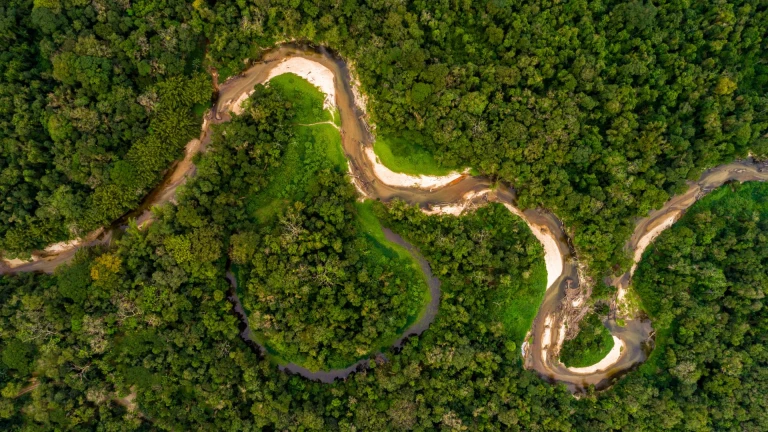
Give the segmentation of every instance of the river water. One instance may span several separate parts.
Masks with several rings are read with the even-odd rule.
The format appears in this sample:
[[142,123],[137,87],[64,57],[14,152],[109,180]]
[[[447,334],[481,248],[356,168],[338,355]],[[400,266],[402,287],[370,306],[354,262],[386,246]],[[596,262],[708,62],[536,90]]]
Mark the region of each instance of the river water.
[[[428,329],[438,314],[441,291],[439,279],[432,274],[431,269],[426,260],[416,248],[397,234],[384,227],[384,233],[387,240],[398,244],[406,249],[418,263],[420,268],[424,274],[429,289],[430,299],[418,321],[412,323],[392,345],[396,348],[401,348],[408,338],[419,335]],[[365,369],[371,360],[379,362],[387,361],[383,354],[377,353],[371,358],[365,358],[345,368],[322,371],[313,371],[294,363],[279,366],[280,370],[300,375],[306,378],[326,383],[330,383],[337,379],[343,379],[352,373]],[[240,336],[247,344],[262,355],[267,355],[267,350],[254,337],[244,308],[237,294],[237,280],[232,272],[227,272],[226,278],[231,287],[228,298],[233,304],[233,311],[241,321]]]
[[[159,186],[149,194],[140,207],[128,215],[140,224],[151,221],[150,208],[174,200],[177,188],[195,174],[194,155],[204,150],[210,140],[210,125],[228,121],[233,104],[257,85],[265,82],[271,71],[282,59],[300,57],[317,62],[333,72],[337,107],[341,116],[341,134],[343,147],[350,164],[350,175],[361,193],[370,198],[387,202],[397,198],[425,209],[458,203],[480,205],[491,201],[503,203],[516,208],[516,195],[511,187],[499,184],[491,191],[491,181],[486,177],[466,176],[444,187],[428,190],[387,185],[376,178],[372,164],[364,151],[374,143],[363,111],[356,105],[348,66],[342,59],[325,49],[288,44],[266,52],[260,61],[241,74],[218,85],[218,100],[206,117],[200,137],[188,143],[184,159],[172,166]],[[588,385],[604,388],[646,359],[652,344],[653,330],[649,321],[642,317],[628,317],[620,327],[614,318],[604,322],[612,334],[626,344],[617,361],[603,370],[581,373],[571,371],[559,362],[556,355],[563,340],[563,324],[569,313],[568,290],[579,287],[578,261],[562,223],[546,210],[530,209],[518,213],[533,231],[553,238],[563,263],[562,271],[548,288],[532,327],[524,361],[526,367],[536,371],[545,379],[566,384],[574,392],[582,391]],[[630,256],[647,245],[649,233],[658,234],[658,226],[673,215],[675,219],[707,192],[729,181],[768,181],[768,168],[748,159],[707,170],[697,182],[690,182],[686,192],[671,199],[661,208],[638,220],[633,235],[624,247]],[[54,252],[41,251],[33,255],[36,261],[23,264],[0,263],[0,274],[34,271],[52,272],[55,267],[69,260],[80,247],[108,243],[113,231],[123,226],[123,218],[109,229],[89,234],[80,244]],[[413,324],[394,345],[400,346],[406,337],[425,331],[435,318],[439,307],[439,281],[432,275],[428,264],[415,248],[388,229],[385,233],[388,239],[404,246],[416,259],[427,277],[432,298],[421,320]],[[312,372],[297,365],[280,366],[283,370],[325,382],[345,377],[365,366],[369,360],[365,359],[342,370]],[[231,298],[235,310],[244,324],[243,337],[252,343],[246,317],[233,287]],[[605,280],[623,293],[629,285],[632,269],[621,275]],[[228,273],[228,279],[234,288],[234,278]]]

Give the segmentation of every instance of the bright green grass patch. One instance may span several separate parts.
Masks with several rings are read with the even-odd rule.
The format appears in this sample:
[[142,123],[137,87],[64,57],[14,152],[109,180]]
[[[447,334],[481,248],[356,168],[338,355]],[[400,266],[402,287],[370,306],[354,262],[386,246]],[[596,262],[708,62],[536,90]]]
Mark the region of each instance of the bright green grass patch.
[[383,259],[388,260],[396,257],[408,261],[416,272],[424,282],[424,291],[425,295],[422,303],[422,307],[417,310],[409,311],[409,318],[408,322],[403,330],[420,318],[431,298],[427,285],[426,277],[420,268],[419,264],[416,260],[405,248],[398,244],[388,241],[384,234],[380,220],[375,216],[373,207],[377,203],[371,200],[367,200],[363,202],[356,202],[358,220],[360,231],[364,233],[369,239],[375,248],[375,252]]
[[[246,201],[247,211],[262,225],[270,225],[285,207],[312,194],[319,185],[316,174],[322,170],[329,169],[346,174],[347,160],[342,148],[339,130],[329,123],[311,124],[324,121],[341,121],[338,112],[332,117],[330,111],[322,110],[323,95],[312,85],[293,74],[285,74],[274,79],[269,83],[288,100],[297,113],[293,120],[293,138],[283,150],[280,164],[269,169],[266,174],[270,181],[264,189],[250,195]],[[360,242],[360,255],[363,259],[387,266],[394,260],[411,264],[413,270],[397,277],[419,278],[410,286],[402,317],[397,324],[400,328],[394,328],[375,341],[374,346],[382,349],[391,345],[403,331],[422,315],[429,301],[429,292],[425,278],[416,261],[406,249],[386,239],[380,223],[373,211],[373,201],[363,203],[355,202],[357,237]],[[273,362],[280,364],[292,362],[310,367],[305,357],[288,342],[280,337],[268,338],[262,333],[253,331],[253,339],[265,347]],[[238,292],[242,297],[248,277],[240,267],[232,266],[238,282]],[[326,358],[326,366],[343,367],[353,363],[352,359],[333,356]],[[368,357],[369,353],[358,358]]]
[[543,259],[536,262],[528,271],[523,273],[523,278],[516,280],[512,280],[508,286],[500,290],[492,303],[490,314],[492,320],[502,322],[507,336],[519,346],[523,341],[531,326],[541,304],[546,290],[547,275],[544,261]]
[[330,111],[323,109],[323,103],[325,96],[319,89],[304,79],[292,73],[286,73],[275,77],[270,80],[269,85],[276,89],[290,101],[295,114],[293,121],[298,124],[309,124],[327,121],[334,121]]
[[374,146],[374,151],[380,160],[382,164],[393,171],[413,175],[427,175],[442,176],[461,169],[455,166],[441,166],[433,155],[424,145],[426,138],[417,133],[399,134],[381,133],[376,139]]
[[341,139],[337,130],[329,124],[322,124],[311,126],[303,126],[295,125],[294,130],[294,138],[284,152],[281,165],[271,169],[270,175],[273,180],[264,190],[248,199],[247,206],[249,213],[254,214],[259,222],[264,222],[276,214],[289,202],[300,200],[304,197],[307,191],[315,185],[315,176],[318,171],[325,168],[331,167],[342,172],[346,171],[346,159],[341,146]]
[[560,353],[560,360],[566,367],[585,367],[593,365],[601,361],[612,349],[615,343],[609,331],[603,324],[598,313],[592,312],[581,321],[578,335],[574,339],[565,341]]
[[264,223],[279,212],[288,202],[301,200],[308,189],[313,186],[315,174],[319,170],[329,166],[346,172],[346,158],[342,149],[339,131],[330,124],[316,124],[309,126],[302,125],[332,120],[330,111],[322,109],[324,96],[319,89],[295,74],[282,74],[270,80],[270,85],[289,101],[295,113],[293,130],[294,138],[284,151],[281,165],[271,168],[268,175],[272,180],[266,189],[249,198],[247,204],[248,212],[254,215],[258,221]]

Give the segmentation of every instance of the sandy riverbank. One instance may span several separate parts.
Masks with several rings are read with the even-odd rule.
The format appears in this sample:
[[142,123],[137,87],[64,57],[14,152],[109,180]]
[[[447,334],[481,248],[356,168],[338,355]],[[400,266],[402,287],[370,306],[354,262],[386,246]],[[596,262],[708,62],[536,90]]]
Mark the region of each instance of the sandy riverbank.
[[613,334],[614,345],[610,352],[599,362],[590,366],[578,368],[566,368],[571,372],[577,374],[592,374],[606,369],[614,365],[618,362],[625,347],[625,344],[623,340],[614,335]]
[[564,266],[563,254],[560,251],[557,240],[552,232],[545,227],[532,224],[525,215],[518,209],[509,204],[504,203],[505,207],[515,214],[523,219],[528,225],[534,235],[542,245],[544,249],[544,256],[547,273],[547,289],[551,288],[560,277],[563,272]]

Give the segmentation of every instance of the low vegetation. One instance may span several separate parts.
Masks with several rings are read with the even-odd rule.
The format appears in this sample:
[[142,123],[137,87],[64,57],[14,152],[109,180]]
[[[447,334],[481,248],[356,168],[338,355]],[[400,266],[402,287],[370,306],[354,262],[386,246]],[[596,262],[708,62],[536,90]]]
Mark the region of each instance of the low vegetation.
[[379,132],[373,147],[375,153],[383,165],[395,172],[413,175],[423,175],[442,176],[461,169],[460,167],[443,166],[437,161],[432,153],[422,144],[425,139],[423,135],[416,133],[406,133],[402,134]]
[[608,329],[603,325],[602,320],[608,311],[606,306],[594,311],[585,316],[579,324],[579,332],[574,339],[564,341],[563,345],[560,352],[560,361],[567,367],[574,367],[579,368],[593,365],[601,361],[611,350],[614,346],[614,341]]
[[[271,87],[258,87],[242,120],[215,128],[210,150],[196,160],[197,176],[178,192],[177,204],[156,209],[155,222],[140,230],[132,225],[107,248],[85,250],[53,274],[0,276],[0,430],[330,430],[761,431],[768,430],[768,368],[766,292],[768,196],[765,185],[727,185],[694,206],[645,253],[633,283],[657,330],[657,346],[648,362],[602,393],[573,398],[568,390],[521,368],[519,343],[540,298],[541,250],[511,214],[493,205],[460,218],[427,216],[403,204],[347,205],[347,189],[337,171],[333,125],[298,126],[327,119],[321,111],[305,122],[303,106],[287,107],[277,79]],[[597,279],[631,264],[622,248],[632,231],[633,219],[662,204],[705,169],[749,154],[768,158],[766,35],[768,16],[763,0],[681,1],[455,1],[445,2],[272,0],[268,2],[224,0],[4,0],[0,6],[0,246],[6,259],[82,233],[130,210],[199,131],[201,109],[210,102],[212,67],[224,78],[236,74],[278,41],[292,40],[327,45],[350,62],[369,101],[368,112],[379,130],[424,136],[418,143],[445,167],[469,167],[517,188],[522,206],[551,209],[573,233],[574,247]],[[298,211],[305,231],[325,230],[328,218],[349,221],[339,253],[332,243],[320,249],[351,261],[360,237],[371,246],[370,212],[420,248],[443,283],[440,312],[428,331],[396,350],[384,349],[387,361],[330,386],[283,373],[241,341],[224,277],[230,260],[253,264],[251,253],[265,253],[261,227],[280,229],[291,211]],[[266,258],[289,268],[299,249]],[[297,181],[306,162],[315,156],[318,175]],[[310,180],[331,187],[327,193],[306,187]],[[135,393],[135,410],[119,403]],[[327,213],[320,200],[339,202]]]
[[[406,327],[418,317],[428,300],[426,283],[413,259],[404,249],[385,240],[380,224],[367,205],[356,204],[357,192],[348,179],[339,133],[333,125],[313,123],[332,120],[329,112],[323,110],[323,95],[303,79],[291,74],[275,77],[269,84],[274,100],[290,110],[288,126],[293,132],[286,145],[279,149],[282,155],[268,171],[270,181],[260,190],[252,190],[247,197],[248,207],[253,209],[257,224],[233,235],[233,260],[240,276],[240,298],[249,315],[249,321],[256,338],[281,362],[292,362],[313,370],[342,368],[392,343]],[[259,121],[247,114],[232,120],[232,129],[257,129]],[[243,136],[226,132],[216,140],[232,141],[232,145],[242,142]],[[257,104],[273,102],[256,99],[249,105],[258,109]],[[260,121],[272,121],[268,116]],[[259,151],[258,145],[250,151]]]

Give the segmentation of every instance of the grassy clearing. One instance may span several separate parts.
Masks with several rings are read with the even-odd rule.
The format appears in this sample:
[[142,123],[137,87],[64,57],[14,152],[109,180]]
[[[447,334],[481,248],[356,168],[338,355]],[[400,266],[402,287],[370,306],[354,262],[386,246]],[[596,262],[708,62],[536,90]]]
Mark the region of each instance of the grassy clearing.
[[[386,239],[379,219],[375,216],[373,208],[376,203],[370,200],[356,203],[357,214],[360,232],[364,233],[372,246],[371,251],[373,256],[378,259],[389,260],[398,258],[409,262],[415,272],[420,275],[423,282],[423,287],[422,291],[424,294],[420,308],[409,311],[409,316],[406,325],[400,330],[404,330],[414,322],[416,322],[422,315],[431,298],[427,284],[426,276],[421,271],[419,264],[413,256],[403,247]],[[389,346],[395,339],[381,346]]]
[[507,336],[519,346],[523,341],[525,336],[530,329],[543,299],[546,289],[547,275],[544,260],[540,259],[521,279],[511,281],[509,286],[499,291],[492,303],[490,314],[491,320],[503,322]]
[[411,175],[426,175],[443,176],[462,168],[455,166],[441,166],[435,157],[425,146],[426,139],[420,134],[415,133],[403,134],[385,133],[378,136],[374,145],[374,151],[383,165],[395,172],[403,173]]
[[[331,111],[322,109],[324,97],[318,88],[294,74],[284,74],[271,79],[269,84],[283,94],[295,111],[294,124],[294,138],[284,152],[282,164],[271,169],[270,175],[273,179],[267,188],[256,195],[249,197],[247,204],[248,212],[254,215],[259,222],[264,223],[281,211],[287,203],[303,199],[306,191],[314,185],[313,177],[318,170],[329,166],[346,171],[346,160],[342,147],[339,131],[330,124],[314,124],[319,122],[332,121]],[[306,124],[313,124],[312,126],[301,126]]]
[[[319,185],[315,177],[319,171],[329,168],[341,173],[347,173],[347,161],[342,148],[339,131],[331,124],[313,124],[326,121],[337,122],[340,116],[332,116],[330,111],[322,109],[323,96],[319,90],[306,81],[293,74],[285,74],[272,79],[269,84],[284,95],[296,112],[293,122],[293,139],[283,151],[280,165],[271,168],[267,175],[271,180],[267,187],[247,198],[247,210],[260,224],[269,225],[286,206],[303,199]],[[389,265],[394,260],[409,263],[413,271],[394,276],[421,278],[408,289],[406,325],[401,325],[402,319],[397,320],[399,328],[387,332],[385,336],[375,342],[374,346],[385,348],[392,344],[406,328],[420,317],[429,301],[429,292],[426,281],[416,261],[405,248],[386,240],[380,223],[373,211],[374,202],[355,203],[359,241],[360,257],[366,260]],[[291,362],[304,365],[302,354],[293,346],[279,339],[268,339],[261,332],[253,332],[254,340],[265,346],[273,362],[280,364]],[[234,271],[238,281],[239,290],[245,292],[247,277],[243,269],[234,267]],[[354,362],[347,359],[328,357],[325,363],[333,367],[344,367]],[[369,353],[359,358],[368,357]]]
[[304,79],[292,73],[286,73],[273,78],[269,82],[270,86],[275,88],[289,100],[295,112],[294,122],[300,124],[308,124],[326,121],[333,121],[333,117],[330,111],[323,108],[323,103],[325,96],[319,89]]
[[585,367],[593,365],[601,361],[613,348],[615,343],[608,329],[603,325],[599,315],[593,312],[586,316],[581,322],[579,333],[574,339],[565,341],[560,353],[560,360],[566,367]]
[[322,109],[324,96],[315,86],[294,74],[284,74],[271,79],[270,84],[288,100],[295,111],[294,124],[294,138],[284,151],[281,165],[271,168],[269,176],[273,179],[267,188],[255,195],[248,198],[247,205],[248,212],[254,215],[259,222],[264,223],[279,212],[287,203],[302,199],[308,189],[312,187],[315,173],[326,167],[333,167],[342,171],[346,171],[346,160],[341,144],[339,131],[329,124],[316,124],[312,126],[301,125],[333,120],[330,111]]
[[261,192],[248,198],[247,207],[249,213],[254,215],[259,222],[264,223],[279,212],[286,205],[291,202],[300,200],[305,196],[306,192],[316,185],[314,177],[318,170],[330,167],[342,171],[346,171],[346,160],[341,147],[341,139],[337,130],[327,123],[313,126],[303,126],[295,125],[294,130],[294,138],[285,150],[281,165],[271,169],[272,182]]

